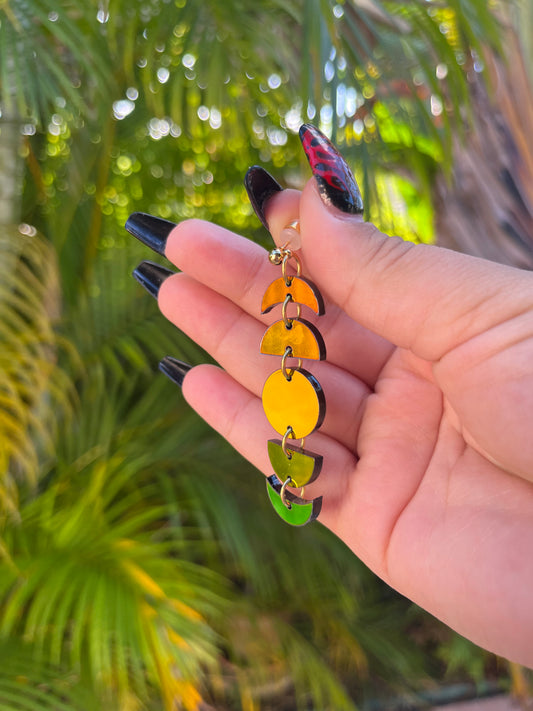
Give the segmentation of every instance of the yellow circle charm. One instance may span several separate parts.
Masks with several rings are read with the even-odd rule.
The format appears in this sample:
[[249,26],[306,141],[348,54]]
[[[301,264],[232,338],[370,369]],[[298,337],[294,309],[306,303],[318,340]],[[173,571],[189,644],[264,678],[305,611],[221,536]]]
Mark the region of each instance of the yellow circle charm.
[[295,438],[299,439],[307,436],[321,425],[325,415],[325,399],[323,391],[319,383],[313,375],[304,369],[295,369],[290,379],[286,378],[281,370],[273,372],[267,380],[263,388],[262,399],[264,411],[270,423],[279,434],[284,435],[288,427],[292,427]]

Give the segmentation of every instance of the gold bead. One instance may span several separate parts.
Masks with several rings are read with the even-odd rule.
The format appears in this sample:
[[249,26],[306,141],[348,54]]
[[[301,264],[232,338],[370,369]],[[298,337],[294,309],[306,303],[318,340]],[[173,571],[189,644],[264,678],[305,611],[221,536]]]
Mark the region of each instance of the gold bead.
[[282,263],[284,256],[281,249],[276,248],[269,253],[269,261],[274,265],[279,265]]

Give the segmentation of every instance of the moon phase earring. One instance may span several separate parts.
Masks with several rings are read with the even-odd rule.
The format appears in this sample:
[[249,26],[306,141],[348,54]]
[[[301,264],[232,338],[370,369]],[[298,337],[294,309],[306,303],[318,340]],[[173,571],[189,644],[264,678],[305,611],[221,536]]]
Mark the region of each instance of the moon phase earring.
[[[302,360],[325,360],[326,348],[321,334],[313,324],[301,317],[303,307],[320,316],[324,314],[324,304],[320,293],[313,283],[301,275],[301,262],[296,252],[300,245],[299,222],[290,224],[282,233],[287,239],[285,246],[270,251],[269,260],[273,265],[281,266],[281,276],[271,283],[263,297],[261,311],[264,314],[281,305],[281,319],[273,323],[266,331],[261,342],[261,353],[281,357],[280,368],[270,375],[264,385],[262,396],[263,407],[268,420],[281,439],[268,440],[268,454],[274,473],[266,479],[268,495],[275,510],[287,523],[297,526],[303,525],[317,518],[322,507],[322,498],[304,499],[304,487],[318,477],[322,466],[323,457],[304,448],[304,439],[321,426],[325,416],[326,406],[325,397],[320,384],[313,374],[302,367]],[[287,488],[301,489],[299,496]]]

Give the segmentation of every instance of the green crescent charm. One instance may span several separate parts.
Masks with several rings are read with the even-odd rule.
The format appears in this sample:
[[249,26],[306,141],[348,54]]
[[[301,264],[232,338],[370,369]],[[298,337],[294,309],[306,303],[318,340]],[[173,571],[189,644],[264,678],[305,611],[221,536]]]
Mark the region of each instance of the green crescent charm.
[[294,526],[302,526],[316,519],[320,512],[322,504],[322,496],[311,500],[303,499],[294,495],[290,492],[286,492],[286,500],[290,503],[290,508],[283,503],[280,495],[283,484],[275,474],[267,478],[267,490],[269,498],[273,507],[280,517],[286,522]]

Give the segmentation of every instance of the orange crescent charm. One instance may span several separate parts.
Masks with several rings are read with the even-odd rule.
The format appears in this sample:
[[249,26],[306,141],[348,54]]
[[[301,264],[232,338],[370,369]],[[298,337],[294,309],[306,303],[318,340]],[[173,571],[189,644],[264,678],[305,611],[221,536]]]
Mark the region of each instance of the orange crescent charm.
[[283,303],[288,295],[292,295],[292,301],[306,306],[311,309],[318,315],[325,314],[323,298],[312,282],[302,277],[292,276],[287,279],[289,285],[282,276],[269,285],[263,297],[261,311],[264,315],[277,305]]
[[275,322],[266,331],[261,342],[260,351],[264,354],[283,356],[287,347],[290,346],[292,350],[292,357],[317,360],[326,360],[326,348],[321,334],[313,324],[303,319],[292,319],[288,328],[283,320]]

